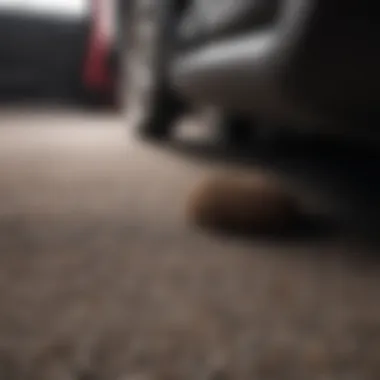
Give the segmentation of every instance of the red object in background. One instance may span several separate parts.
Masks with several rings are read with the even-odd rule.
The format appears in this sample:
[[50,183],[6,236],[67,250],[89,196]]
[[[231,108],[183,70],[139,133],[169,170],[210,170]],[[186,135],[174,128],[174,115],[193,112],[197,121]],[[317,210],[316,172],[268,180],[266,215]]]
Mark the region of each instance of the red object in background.
[[90,39],[84,70],[84,86],[88,91],[96,93],[104,93],[112,95],[113,83],[112,73],[110,71],[109,61],[112,49],[110,40],[107,36],[102,18],[105,17],[102,8],[102,1],[106,2],[110,0],[92,0],[91,25]]

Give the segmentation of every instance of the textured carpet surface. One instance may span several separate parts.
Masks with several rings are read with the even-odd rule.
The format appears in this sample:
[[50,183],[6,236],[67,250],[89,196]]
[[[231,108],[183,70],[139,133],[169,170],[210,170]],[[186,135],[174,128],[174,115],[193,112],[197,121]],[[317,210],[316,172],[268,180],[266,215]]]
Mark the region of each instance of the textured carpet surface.
[[119,118],[110,116],[13,111],[0,115],[0,379],[84,379],[119,380],[124,379],[378,379],[380,375],[380,306],[378,301],[380,286],[378,267],[346,258],[350,247],[342,243],[250,241],[205,235],[185,225],[183,210],[187,195],[199,178],[213,169],[134,142]]

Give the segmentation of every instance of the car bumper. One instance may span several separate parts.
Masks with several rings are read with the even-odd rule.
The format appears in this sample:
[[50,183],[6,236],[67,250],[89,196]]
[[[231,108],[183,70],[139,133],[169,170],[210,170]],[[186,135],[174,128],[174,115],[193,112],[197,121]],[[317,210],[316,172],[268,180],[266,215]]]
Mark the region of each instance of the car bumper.
[[[380,78],[379,73],[380,57],[378,44],[379,28],[375,31],[369,28],[367,13],[362,5],[339,8],[338,3],[325,0],[285,0],[273,25],[256,30],[254,26],[244,32],[217,40],[208,40],[194,48],[190,48],[178,54],[174,60],[171,72],[173,85],[184,95],[195,101],[217,105],[246,112],[258,117],[276,122],[303,126],[320,127],[329,127],[349,124],[349,120],[356,120],[362,115],[368,114],[368,110],[378,108],[378,92],[380,88]],[[342,17],[337,19],[337,14]]]
[[258,37],[255,32],[254,36],[249,35],[211,44],[181,55],[175,59],[172,68],[172,83],[179,92],[197,102],[213,104],[222,106],[253,114],[255,116],[269,117],[275,121],[290,120],[304,124],[319,124],[324,121],[309,109],[301,106],[280,90],[281,83],[276,82],[276,61],[275,57],[276,51],[275,42],[272,35],[264,33]]

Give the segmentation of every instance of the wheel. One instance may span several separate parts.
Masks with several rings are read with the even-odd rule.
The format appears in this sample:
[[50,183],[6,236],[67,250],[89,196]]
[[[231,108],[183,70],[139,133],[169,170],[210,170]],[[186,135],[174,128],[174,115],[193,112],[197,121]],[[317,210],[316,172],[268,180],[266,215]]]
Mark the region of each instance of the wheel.
[[130,14],[130,42],[126,59],[127,70],[126,81],[127,94],[126,98],[128,118],[132,127],[140,137],[152,139],[161,139],[168,138],[178,117],[184,112],[184,104],[170,87],[167,75],[172,45],[174,43],[173,32],[175,28],[175,11],[172,0],[136,0]]
[[217,127],[218,131],[217,132],[220,137],[221,142],[225,145],[229,147],[244,148],[249,147],[254,141],[255,136],[257,131],[253,121],[251,119],[239,114],[230,112],[228,113],[222,113]]

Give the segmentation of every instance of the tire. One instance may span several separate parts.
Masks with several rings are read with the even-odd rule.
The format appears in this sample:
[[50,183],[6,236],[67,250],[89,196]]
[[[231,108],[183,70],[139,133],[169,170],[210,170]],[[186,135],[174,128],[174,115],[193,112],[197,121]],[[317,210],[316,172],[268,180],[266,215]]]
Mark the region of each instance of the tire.
[[174,41],[175,15],[174,3],[170,0],[150,0],[146,1],[136,0],[131,8],[129,45],[126,60],[127,71],[126,82],[127,93],[126,97],[128,117],[134,131],[142,138],[155,139],[164,139],[169,137],[173,129],[175,122],[184,111],[183,103],[171,88],[168,79],[168,71],[170,58]]

